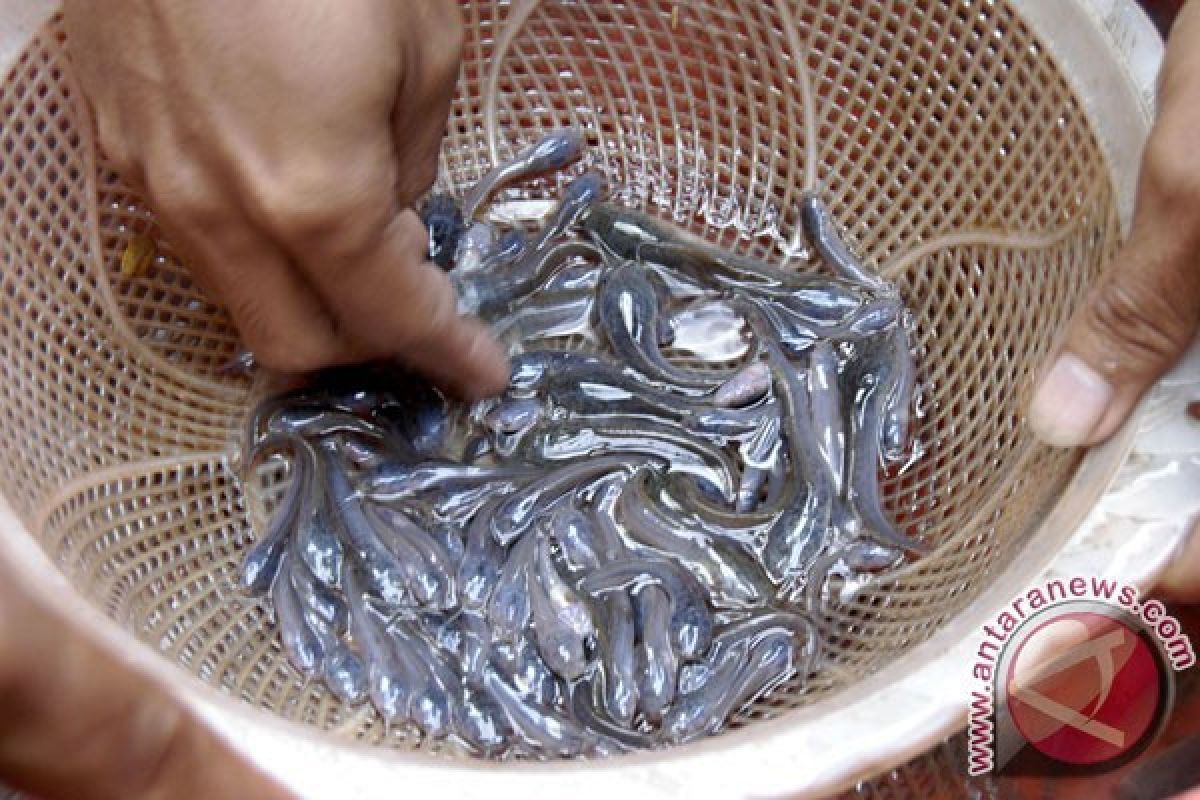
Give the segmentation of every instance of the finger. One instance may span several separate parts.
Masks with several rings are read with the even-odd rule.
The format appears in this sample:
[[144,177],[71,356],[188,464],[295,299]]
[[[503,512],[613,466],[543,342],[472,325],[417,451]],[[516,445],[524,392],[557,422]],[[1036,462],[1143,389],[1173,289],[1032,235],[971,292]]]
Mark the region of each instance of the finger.
[[293,796],[239,759],[226,745],[180,707],[164,690],[127,668],[55,612],[45,608],[21,591],[6,573],[0,593],[0,725],[0,777],[15,788],[47,800],[215,800],[247,797],[282,800]]
[[263,195],[257,207],[265,228],[288,250],[337,322],[338,330],[371,357],[394,356],[430,376],[448,390],[468,399],[500,391],[508,382],[507,357],[479,322],[463,318],[457,314],[457,299],[446,275],[426,259],[427,232],[414,211],[399,211],[393,192],[395,183],[390,132],[386,131],[374,147],[359,147],[355,157],[338,165],[336,177],[317,170],[298,172]]
[[1158,591],[1174,601],[1188,603],[1200,602],[1200,521],[1173,557],[1158,585]]
[[303,275],[271,240],[257,230],[247,219],[229,214],[238,207],[233,202],[212,201],[199,174],[188,175],[181,163],[173,163],[170,174],[154,173],[148,187],[149,197],[159,211],[161,224],[169,240],[185,259],[198,283],[229,312],[243,341],[259,363],[282,372],[297,373],[360,359],[362,355],[355,346],[337,331],[333,319]]
[[1194,339],[1200,314],[1200,265],[1192,248],[1170,244],[1174,235],[1155,226],[1137,230],[1105,277],[1070,323],[1064,342],[1042,379],[1030,408],[1030,425],[1038,436],[1050,445],[1067,447],[1095,444],[1110,437],[1130,414],[1146,389],[1173,365]]
[[338,269],[320,276],[318,281],[336,273],[345,277],[341,282],[325,284],[327,295],[346,331],[374,350],[394,354],[458,396],[474,399],[501,391],[508,384],[509,372],[506,354],[477,320],[458,316],[456,295],[444,271],[425,260],[426,232],[415,212],[407,211],[396,214],[360,256],[336,261]]
[[436,178],[439,154],[459,74],[464,37],[461,13],[456,4],[435,0],[414,5],[414,19],[408,20],[407,30],[420,33],[404,50],[410,55],[392,116],[397,165],[397,200],[401,208],[409,207],[432,186]]

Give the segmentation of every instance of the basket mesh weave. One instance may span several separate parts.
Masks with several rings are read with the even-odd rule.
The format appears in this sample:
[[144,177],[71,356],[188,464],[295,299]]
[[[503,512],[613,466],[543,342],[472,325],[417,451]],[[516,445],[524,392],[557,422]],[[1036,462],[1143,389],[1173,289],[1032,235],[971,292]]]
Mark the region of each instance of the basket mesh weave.
[[[802,687],[788,686],[743,714],[743,722],[823,699],[927,638],[967,603],[1012,556],[1073,473],[1078,455],[1039,447],[1021,422],[1033,373],[1119,241],[1111,174],[1080,105],[1037,37],[1002,0],[844,0],[547,2],[468,2],[463,7],[468,33],[462,77],[442,155],[442,188],[460,190],[544,130],[574,123],[598,134],[589,165],[606,173],[621,200],[674,219],[725,246],[806,269],[792,240],[800,193],[807,183],[822,186],[833,212],[865,258],[896,282],[914,314],[921,375],[920,460],[885,480],[888,506],[909,532],[936,546],[933,556],[867,584],[850,601],[826,609],[820,622],[833,667]],[[0,88],[0,366],[0,488],[78,590],[165,658],[245,701],[344,737],[410,747],[423,745],[385,727],[369,706],[348,710],[319,685],[308,685],[286,664],[267,612],[233,592],[235,567],[269,512],[284,473],[267,469],[245,494],[226,466],[233,433],[255,387],[218,369],[237,350],[236,332],[160,240],[157,261],[142,278],[121,279],[120,257],[134,234],[158,235],[153,216],[96,153],[56,20],[34,38]],[[509,196],[545,196],[549,182]]]

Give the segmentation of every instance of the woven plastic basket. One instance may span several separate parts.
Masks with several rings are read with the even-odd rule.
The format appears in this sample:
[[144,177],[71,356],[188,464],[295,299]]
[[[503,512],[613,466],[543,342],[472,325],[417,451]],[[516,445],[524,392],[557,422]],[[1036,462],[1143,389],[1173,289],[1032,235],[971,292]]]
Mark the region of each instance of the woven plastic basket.
[[5,544],[37,570],[39,549],[76,592],[65,599],[149,674],[164,680],[264,767],[313,796],[372,798],[430,788],[449,796],[526,796],[537,789],[585,796],[656,792],[680,796],[777,795],[834,789],[905,759],[950,731],[963,699],[934,699],[906,690],[918,668],[967,634],[980,609],[1001,601],[1038,575],[1099,497],[1129,446],[1128,434],[1088,456],[1039,447],[1021,419],[1039,364],[1115,249],[1130,215],[1137,158],[1148,124],[1147,71],[1157,52],[1138,17],[1118,4],[1077,0],[704,0],[464,2],[469,42],[443,152],[441,183],[459,190],[546,129],[573,124],[598,132],[601,145],[590,157],[626,201],[692,226],[715,242],[779,262],[795,264],[798,197],[806,186],[823,186],[835,216],[868,261],[897,283],[915,316],[921,371],[920,460],[886,481],[887,505],[908,530],[934,546],[934,555],[868,583],[850,602],[826,609],[819,623],[833,667],[803,687],[788,685],[739,717],[733,731],[697,745],[605,761],[502,765],[456,761],[385,726],[369,707],[345,708],[319,685],[307,684],[285,663],[267,612],[234,592],[235,566],[269,512],[275,474],[244,491],[227,467],[232,435],[256,387],[218,369],[237,349],[236,333],[162,241],[153,267],[142,277],[122,279],[120,257],[135,234],[158,236],[152,213],[119,181],[96,150],[51,2],[0,0],[0,147],[0,489],[7,504]]

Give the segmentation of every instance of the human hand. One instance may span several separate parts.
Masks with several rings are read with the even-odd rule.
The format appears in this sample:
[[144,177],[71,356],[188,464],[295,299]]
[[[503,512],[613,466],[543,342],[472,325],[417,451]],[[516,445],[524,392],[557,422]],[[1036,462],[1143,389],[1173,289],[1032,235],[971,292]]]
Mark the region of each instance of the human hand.
[[1200,138],[1200,0],[1190,0],[1180,12],[1169,40],[1159,84],[1159,113],[1143,157],[1132,232],[1108,273],[1071,324],[1061,351],[1053,358],[1035,396],[1029,413],[1034,431],[1049,444],[1060,446],[1092,445],[1110,437],[1128,417],[1145,391],[1177,361],[1195,338],[1200,315]]
[[[1109,438],[1127,418],[1144,392],[1174,364],[1195,339],[1200,314],[1200,0],[1189,0],[1178,17],[1169,39],[1159,87],[1159,113],[1143,157],[1132,233],[1107,275],[1072,322],[1060,352],[1052,359],[1030,408],[1030,422],[1035,432],[1049,444],[1060,446],[1090,445]],[[1161,583],[1162,590],[1177,599],[1200,600],[1200,536],[1194,534],[1172,563]]]
[[458,394],[470,399],[504,388],[508,378],[505,355],[478,320],[458,317],[456,297],[445,275],[425,259],[427,235],[410,204],[431,185],[462,51],[462,27],[456,3],[445,0],[296,0],[286,3],[246,3],[239,0],[65,0],[69,52],[94,112],[98,141],[126,180],[145,192],[171,242],[191,266],[198,282],[228,309],[246,344],[262,364],[288,373],[373,358],[396,357]]
[[0,556],[0,781],[45,800],[217,800],[244,798],[259,800],[288,800],[292,796],[238,759],[228,747],[202,726],[165,691],[120,662],[60,614],[41,603],[26,586],[25,580]]

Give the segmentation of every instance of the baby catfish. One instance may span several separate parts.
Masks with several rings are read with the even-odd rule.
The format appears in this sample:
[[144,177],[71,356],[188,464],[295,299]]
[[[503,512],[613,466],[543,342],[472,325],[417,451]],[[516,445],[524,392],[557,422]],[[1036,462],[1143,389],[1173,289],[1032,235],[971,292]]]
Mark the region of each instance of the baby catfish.
[[468,221],[474,219],[479,210],[492,194],[506,186],[548,172],[561,170],[580,157],[585,141],[584,134],[579,129],[570,128],[548,133],[511,160],[499,165],[481,179],[467,194],[463,202],[463,217]]

